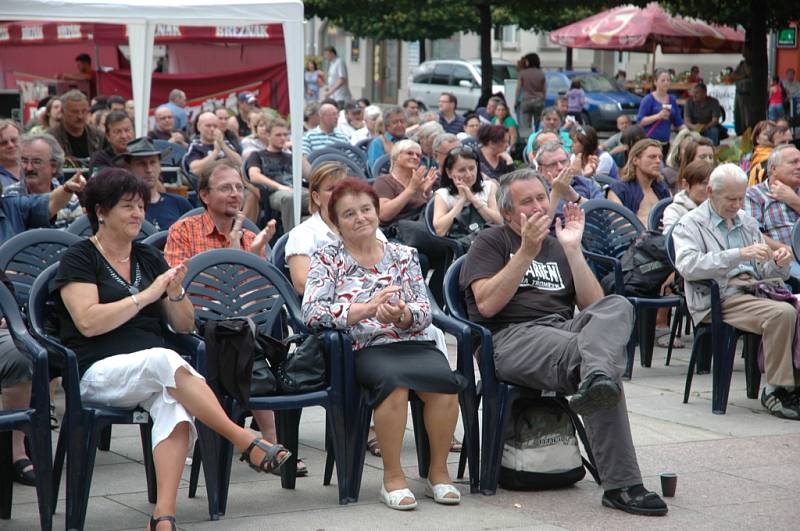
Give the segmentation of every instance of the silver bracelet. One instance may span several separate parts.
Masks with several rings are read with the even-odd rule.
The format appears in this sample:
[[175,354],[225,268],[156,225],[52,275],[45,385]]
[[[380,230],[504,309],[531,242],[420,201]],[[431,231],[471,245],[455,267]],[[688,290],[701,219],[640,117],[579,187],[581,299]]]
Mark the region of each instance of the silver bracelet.
[[140,303],[135,295],[136,294],[131,294],[130,296],[133,301],[135,304],[137,310],[138,312],[141,308],[141,307]]
[[185,298],[186,294],[184,287],[182,285],[180,295],[174,298],[168,295],[168,300],[172,302],[179,302],[183,300]]

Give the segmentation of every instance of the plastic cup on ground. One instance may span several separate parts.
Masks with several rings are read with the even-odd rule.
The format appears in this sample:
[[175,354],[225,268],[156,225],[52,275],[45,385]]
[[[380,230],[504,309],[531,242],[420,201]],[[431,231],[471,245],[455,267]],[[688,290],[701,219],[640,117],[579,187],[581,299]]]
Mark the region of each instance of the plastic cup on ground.
[[676,489],[677,483],[677,474],[670,472],[665,472],[660,474],[662,493],[664,497],[674,497]]

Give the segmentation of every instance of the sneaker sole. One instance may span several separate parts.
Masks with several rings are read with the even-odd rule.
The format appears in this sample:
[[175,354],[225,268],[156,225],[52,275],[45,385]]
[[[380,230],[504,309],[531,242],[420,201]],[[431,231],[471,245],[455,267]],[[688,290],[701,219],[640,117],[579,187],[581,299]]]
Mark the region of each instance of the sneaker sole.
[[658,509],[650,509],[638,507],[631,507],[621,503],[616,502],[604,496],[602,499],[602,504],[603,506],[615,509],[620,510],[629,514],[641,516],[665,516],[668,512],[668,508]]
[[620,396],[620,388],[613,381],[603,381],[591,386],[584,395],[571,398],[569,404],[572,410],[579,415],[584,416],[590,415],[598,411],[612,408],[619,402]]

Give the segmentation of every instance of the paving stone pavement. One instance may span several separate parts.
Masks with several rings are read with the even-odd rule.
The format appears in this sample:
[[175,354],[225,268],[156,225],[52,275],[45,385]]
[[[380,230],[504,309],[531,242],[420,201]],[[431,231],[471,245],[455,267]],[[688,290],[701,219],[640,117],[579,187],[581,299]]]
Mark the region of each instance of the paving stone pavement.
[[[188,466],[179,492],[177,517],[180,529],[193,530],[350,530],[401,529],[472,530],[697,529],[798,529],[797,493],[800,489],[800,422],[777,419],[768,415],[757,400],[746,399],[743,360],[737,359],[726,416],[711,413],[711,375],[695,376],[689,404],[681,404],[690,349],[675,350],[670,367],[664,367],[665,350],[656,348],[652,368],[635,367],[633,379],[625,385],[633,436],[646,486],[659,490],[658,473],[668,470],[678,474],[677,495],[668,501],[670,513],[664,518],[635,517],[600,506],[601,489],[588,478],[565,490],[542,492],[515,492],[499,489],[496,496],[470,495],[467,483],[458,484],[464,496],[460,507],[442,507],[423,497],[424,484],[418,477],[410,419],[401,460],[420,503],[416,511],[402,513],[385,508],[376,498],[381,480],[381,460],[367,455],[360,502],[340,507],[335,483],[323,487],[324,453],[324,410],[317,408],[306,410],[301,426],[301,455],[309,466],[309,477],[298,479],[296,491],[281,490],[279,477],[256,473],[237,461],[233,466],[227,514],[218,521],[209,521],[203,483],[196,499],[188,499]],[[147,501],[139,435],[136,427],[114,426],[111,451],[98,453],[85,529],[119,530],[144,528],[152,507]],[[15,485],[12,520],[0,522],[2,531],[31,530],[39,527],[34,489]],[[54,528],[64,528],[65,490],[61,485]],[[450,454],[451,473],[455,475],[459,454]]]

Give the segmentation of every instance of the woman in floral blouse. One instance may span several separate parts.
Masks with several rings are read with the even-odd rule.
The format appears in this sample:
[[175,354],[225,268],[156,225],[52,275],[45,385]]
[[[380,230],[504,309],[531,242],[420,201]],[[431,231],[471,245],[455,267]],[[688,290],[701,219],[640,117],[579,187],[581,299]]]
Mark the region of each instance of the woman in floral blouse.
[[418,504],[409,488],[399,461],[406,423],[408,392],[413,389],[425,404],[425,424],[431,445],[431,458],[426,495],[443,504],[460,503],[460,493],[453,485],[448,473],[446,461],[458,414],[457,392],[466,384],[464,378],[453,371],[427,331],[431,320],[430,306],[415,249],[398,244],[381,242],[376,236],[379,219],[379,200],[371,187],[362,180],[347,178],[338,183],[331,195],[328,211],[331,221],[339,231],[341,240],[320,249],[312,259],[303,301],[304,321],[312,328],[334,328],[346,330],[352,336],[355,353],[356,381],[368,390],[367,404],[374,408],[374,423],[382,454],[384,474],[380,497],[388,507],[400,510],[413,509]]

